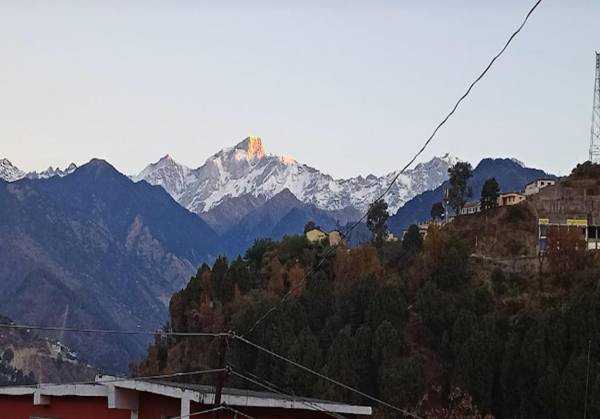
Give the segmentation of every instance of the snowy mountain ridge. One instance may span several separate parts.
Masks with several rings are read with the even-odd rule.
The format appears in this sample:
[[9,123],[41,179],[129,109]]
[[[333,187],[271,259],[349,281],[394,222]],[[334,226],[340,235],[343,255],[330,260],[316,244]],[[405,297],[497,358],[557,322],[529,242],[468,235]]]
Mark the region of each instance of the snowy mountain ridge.
[[0,178],[8,182],[12,182],[25,177],[25,173],[12,164],[8,159],[2,158],[0,161]]
[[[365,211],[370,203],[383,193],[398,172],[392,172],[382,176],[371,175],[354,177],[347,179],[337,179],[312,167],[298,162],[291,157],[271,154],[267,152],[260,137],[251,136],[232,147],[224,148],[208,158],[200,167],[193,169],[177,162],[168,154],[130,178],[136,182],[144,180],[153,185],[162,186],[176,201],[189,210],[198,214],[206,213],[228,200],[248,195],[268,200],[287,189],[301,202],[313,205],[322,210],[335,211],[350,209]],[[394,213],[407,201],[427,190],[434,189],[447,179],[447,168],[458,160],[448,154],[417,165],[400,176],[386,197],[390,212]],[[43,179],[55,176],[67,176],[78,167],[73,163],[64,169],[50,167],[44,171],[26,173],[15,166],[7,159],[0,159],[0,179],[11,182],[24,178]]]
[[[279,156],[267,153],[260,138],[252,135],[233,147],[225,148],[208,158],[202,166],[192,169],[176,162],[168,155],[149,165],[137,175],[131,178],[136,181],[144,180],[153,185],[160,185],[183,206],[198,214],[206,213],[228,199],[250,194],[268,199],[287,189],[301,201],[325,210],[340,210],[351,207],[363,211],[367,210],[368,203],[376,199],[387,187],[398,172],[393,172],[379,177],[372,175],[365,177],[359,176],[347,179],[335,179],[331,176],[286,156]],[[448,154],[420,164],[400,175],[386,198],[391,213],[395,213],[402,204],[422,192],[435,188],[447,179],[447,168],[458,160]]]
[[77,166],[73,163],[64,169],[50,167],[44,171],[38,172],[35,171],[26,173],[14,165],[6,158],[2,158],[0,161],[0,178],[8,182],[13,182],[23,178],[38,179],[45,179],[54,176],[58,176],[62,177],[71,173],[77,169]]

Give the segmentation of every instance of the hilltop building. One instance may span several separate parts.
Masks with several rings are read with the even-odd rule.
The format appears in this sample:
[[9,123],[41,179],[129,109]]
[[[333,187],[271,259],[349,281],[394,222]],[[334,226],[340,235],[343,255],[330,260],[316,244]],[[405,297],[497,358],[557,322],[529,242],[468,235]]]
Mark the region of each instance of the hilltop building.
[[518,192],[508,192],[499,194],[498,199],[498,206],[507,206],[516,205],[526,200],[526,196]]
[[525,187],[524,194],[526,197],[537,194],[542,189],[548,186],[556,185],[556,180],[552,179],[539,179],[529,183]]
[[329,236],[324,231],[319,228],[314,228],[307,231],[306,231],[305,235],[307,239],[310,243],[318,243],[326,239]]
[[[19,419],[55,419],[161,419],[175,417],[189,418],[209,416],[193,414],[212,408],[215,398],[214,388],[210,386],[129,379],[120,380],[107,376],[97,376],[94,384],[83,384],[0,387],[0,411],[2,418]],[[228,388],[223,388],[222,403],[235,410],[222,410],[220,416],[224,419],[242,418],[242,414],[258,418],[278,419],[291,418],[324,419],[332,415],[342,415],[347,418],[369,418],[372,414],[371,407],[295,397],[278,394]]]
[[[498,207],[516,205],[524,201],[530,197],[539,193],[543,189],[549,186],[552,186],[556,184],[556,179],[543,178],[542,179],[538,179],[529,183],[525,186],[525,190],[521,193],[516,191],[500,193],[497,200]],[[461,210],[459,215],[471,215],[476,214],[482,211],[481,204],[479,200],[467,202]]]
[[[385,238],[385,241],[388,242],[396,242],[399,240],[397,236],[390,232],[389,231]],[[403,234],[405,233],[404,231]]]
[[330,246],[337,246],[345,244],[344,241],[343,234],[338,230],[333,230],[329,233],[328,237]]
[[[444,223],[440,221],[436,221],[430,220],[432,221],[422,222],[416,224],[419,229],[419,232],[423,239],[425,239],[426,238],[429,231],[430,226],[434,225],[439,227],[443,225]],[[408,230],[408,229],[405,229],[402,233],[402,237],[403,239],[406,234]],[[394,241],[398,240],[396,237]]]
[[324,231],[317,227],[306,231],[305,236],[310,243],[320,243],[327,239],[328,239],[330,246],[337,246],[345,244],[343,234],[338,230],[333,230],[329,233],[324,232]]
[[467,202],[463,207],[460,212],[460,215],[470,215],[475,214],[481,212],[481,205],[480,201],[470,201],[472,202]]
[[563,236],[567,234],[585,243],[588,250],[600,250],[600,190],[593,179],[569,179],[568,181],[546,186],[536,194],[529,198],[537,213],[538,219],[539,252],[544,253],[547,249],[549,235],[554,234]]

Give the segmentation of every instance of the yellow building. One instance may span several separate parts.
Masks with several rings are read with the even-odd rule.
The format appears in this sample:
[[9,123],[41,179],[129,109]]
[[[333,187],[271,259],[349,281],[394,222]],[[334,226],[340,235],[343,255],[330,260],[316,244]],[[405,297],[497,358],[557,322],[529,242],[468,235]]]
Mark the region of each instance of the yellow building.
[[525,195],[515,192],[510,192],[506,193],[501,193],[498,197],[498,206],[506,206],[515,205],[520,203],[526,200]]
[[330,246],[337,246],[345,244],[343,236],[341,232],[337,230],[333,230],[329,233],[324,232],[319,228],[313,228],[305,233],[307,240],[311,243],[320,243],[327,239]]
[[307,239],[310,243],[318,243],[329,237],[328,236],[327,233],[323,232],[321,229],[317,228],[313,228],[305,233],[305,235]]
[[333,230],[329,233],[328,238],[329,236],[329,242],[330,246],[338,246],[344,244],[344,242],[342,234],[337,230]]

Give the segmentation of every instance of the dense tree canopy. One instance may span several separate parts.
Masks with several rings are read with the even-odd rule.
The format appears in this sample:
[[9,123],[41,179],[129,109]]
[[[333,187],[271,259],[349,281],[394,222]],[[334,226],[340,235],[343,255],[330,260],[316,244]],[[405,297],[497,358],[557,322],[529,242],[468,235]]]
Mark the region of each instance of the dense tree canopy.
[[[184,289],[174,295],[170,302],[170,321],[167,327],[179,331],[234,331],[245,334],[273,305],[279,308],[247,336],[250,340],[357,389],[418,412],[424,417],[459,417],[473,411],[472,417],[494,416],[563,419],[582,416],[586,384],[588,388],[588,418],[600,417],[600,353],[596,350],[600,335],[600,292],[597,288],[600,265],[594,258],[583,255],[575,240],[573,249],[561,247],[549,255],[544,289],[540,289],[536,271],[519,271],[472,260],[469,236],[449,226],[431,226],[424,240],[416,227],[409,229],[401,243],[381,242],[378,250],[371,243],[357,248],[328,248],[326,243],[311,244],[302,236],[289,236],[279,241],[259,240],[243,256],[231,261],[218,257],[211,266],[203,265]],[[290,393],[357,403],[369,402],[347,389],[322,381],[307,373],[233,340],[230,344],[226,362],[235,368],[258,376]],[[215,367],[216,343],[210,339],[158,338],[149,350],[148,357],[137,366],[139,374]],[[230,376],[227,385],[246,386],[250,385]],[[386,409],[378,410],[379,417],[396,417]],[[293,289],[291,295],[280,306],[281,297]],[[587,353],[591,341],[589,381]],[[568,244],[568,231],[559,239]]]

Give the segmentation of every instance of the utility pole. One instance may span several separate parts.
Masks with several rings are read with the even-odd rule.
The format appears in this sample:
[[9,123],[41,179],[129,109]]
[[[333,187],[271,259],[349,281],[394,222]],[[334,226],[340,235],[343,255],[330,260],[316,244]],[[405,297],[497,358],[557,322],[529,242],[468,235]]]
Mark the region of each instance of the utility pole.
[[591,337],[588,341],[587,363],[586,382],[585,392],[584,413],[584,419],[587,419],[588,399],[589,391],[589,386],[590,364],[591,342]]
[[600,163],[600,53],[596,51],[596,62],[595,81],[594,90],[593,107],[591,129],[591,133],[589,155],[589,161],[593,163]]
[[449,193],[448,188],[445,188],[443,194],[442,204],[444,208],[444,217],[445,219],[444,224],[448,224],[449,212]]
[[[214,408],[221,406],[222,396],[223,389],[228,372],[226,371],[226,358],[228,347],[228,336],[221,336],[219,339],[217,352],[218,362],[218,368],[223,370],[217,374],[215,384]],[[218,410],[213,413],[213,418],[218,419],[220,416],[220,410]]]

